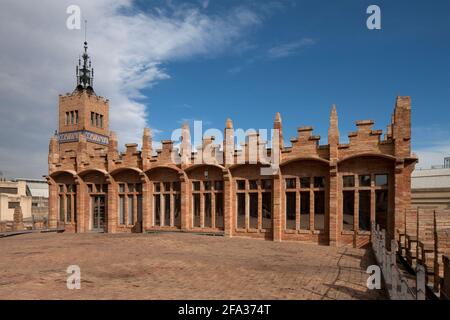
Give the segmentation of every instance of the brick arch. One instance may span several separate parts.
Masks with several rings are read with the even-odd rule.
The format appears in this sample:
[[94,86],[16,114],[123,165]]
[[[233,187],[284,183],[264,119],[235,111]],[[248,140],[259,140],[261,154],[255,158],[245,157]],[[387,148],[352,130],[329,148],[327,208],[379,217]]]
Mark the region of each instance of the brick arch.
[[307,175],[316,174],[320,174],[324,175],[328,177],[329,173],[329,163],[327,160],[316,158],[297,158],[285,162],[280,165],[280,171],[282,176],[287,175],[300,176],[304,174],[309,174]]
[[349,156],[338,161],[338,164],[345,162],[349,160],[360,158],[375,158],[384,159],[388,160],[395,161],[396,158],[393,156],[384,154],[374,153],[364,153],[360,154],[357,154]]
[[208,164],[197,164],[199,165],[194,165],[189,167],[185,169],[185,172],[188,178],[191,179],[201,180],[205,180],[204,173],[205,170],[208,170],[208,179],[211,180],[223,180],[224,176],[227,172],[227,168],[226,170],[224,167],[218,165]]
[[157,166],[149,169],[145,171],[145,175],[149,178],[150,181],[161,181],[165,180],[178,181],[180,180],[180,176],[184,175],[184,172],[180,169],[175,167],[162,165],[161,166]]
[[55,181],[62,176],[69,176],[73,179],[75,179],[77,178],[77,174],[75,171],[71,170],[60,170],[62,171],[57,171],[50,174],[49,176],[51,179]]
[[329,165],[330,161],[322,158],[316,157],[299,157],[291,159],[285,161],[280,164],[280,167],[286,166],[292,163],[303,161],[312,161],[321,163]]
[[[233,178],[239,177],[246,178],[250,176],[254,176],[256,178],[260,176],[260,169],[264,166],[261,164],[251,164],[245,163],[247,164],[238,164],[232,165],[229,169],[230,173]],[[267,176],[268,180],[269,179],[273,178],[273,176]]]
[[112,178],[113,178],[115,182],[130,182],[139,183],[141,182],[141,178],[143,174],[143,171],[137,168],[129,167],[123,167],[125,168],[120,168],[113,170],[109,173]]
[[338,162],[338,172],[344,172],[351,171],[355,173],[359,173],[363,174],[364,172],[373,171],[390,171],[394,170],[395,166],[395,157],[385,155],[373,154],[361,154],[348,157],[343,159]]
[[105,177],[109,175],[107,171],[102,169],[92,168],[88,169],[86,169],[78,173],[78,176],[82,178],[87,175],[93,173],[99,173],[104,175]]

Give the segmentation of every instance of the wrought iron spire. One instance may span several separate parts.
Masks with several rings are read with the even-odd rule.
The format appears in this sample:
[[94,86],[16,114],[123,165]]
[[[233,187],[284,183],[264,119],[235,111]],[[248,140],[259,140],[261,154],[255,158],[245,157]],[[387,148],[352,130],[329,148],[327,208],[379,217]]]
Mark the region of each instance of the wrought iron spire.
[[[91,60],[88,53],[88,43],[85,36],[84,48],[84,52],[79,60],[78,65],[76,68],[77,85],[77,89],[88,89],[93,91],[94,68],[92,66]],[[86,23],[87,25],[87,20]]]

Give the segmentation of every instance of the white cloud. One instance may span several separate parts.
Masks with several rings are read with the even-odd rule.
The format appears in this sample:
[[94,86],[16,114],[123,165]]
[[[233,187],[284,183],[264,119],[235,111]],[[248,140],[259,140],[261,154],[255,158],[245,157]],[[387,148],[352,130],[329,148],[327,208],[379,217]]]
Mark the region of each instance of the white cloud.
[[[88,19],[88,31],[89,49],[95,69],[94,88],[98,94],[109,98],[111,108],[110,129],[117,131],[121,144],[128,142],[140,142],[143,127],[147,125],[146,118],[148,112],[141,91],[171,77],[164,66],[171,61],[185,59],[200,55],[217,55],[227,50],[231,44],[242,39],[247,31],[261,23],[261,17],[252,10],[242,7],[233,8],[220,16],[209,16],[199,8],[173,5],[144,13],[133,11],[131,0],[82,0],[75,3],[81,7],[83,19]],[[36,4],[26,0],[2,0],[0,14],[0,39],[2,46],[0,54],[0,168],[8,177],[23,176],[38,177],[46,173],[47,151],[49,137],[57,127],[57,110],[58,94],[72,91],[75,86],[74,71],[77,58],[82,49],[83,32],[67,30],[66,25],[66,9],[73,1],[43,0]]]
[[310,38],[304,38],[299,40],[278,45],[273,47],[269,49],[267,53],[268,57],[274,59],[283,58],[297,54],[301,51],[300,50],[305,48],[310,47],[316,43],[316,41]]

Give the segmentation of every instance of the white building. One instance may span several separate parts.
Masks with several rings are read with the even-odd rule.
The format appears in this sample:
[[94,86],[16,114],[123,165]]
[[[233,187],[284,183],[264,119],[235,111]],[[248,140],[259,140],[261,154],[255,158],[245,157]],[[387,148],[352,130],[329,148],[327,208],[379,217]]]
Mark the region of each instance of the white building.
[[420,169],[415,170],[412,175],[412,205],[416,207],[433,207],[441,209],[450,209],[450,168],[442,168]]
[[21,206],[24,219],[31,218],[32,214],[32,198],[28,190],[27,185],[25,181],[12,181],[0,180],[0,221],[13,221],[14,210],[17,206]]
[[48,217],[48,205],[49,191],[48,184],[46,180],[27,179],[16,179],[16,181],[24,181],[27,186],[27,191],[32,198],[32,206],[31,213],[36,218]]

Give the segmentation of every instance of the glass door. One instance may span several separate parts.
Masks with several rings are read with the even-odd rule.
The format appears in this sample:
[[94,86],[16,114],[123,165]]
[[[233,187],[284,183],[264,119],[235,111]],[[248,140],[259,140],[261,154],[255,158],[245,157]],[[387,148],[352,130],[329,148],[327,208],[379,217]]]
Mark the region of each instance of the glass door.
[[105,196],[93,196],[92,198],[91,196],[92,202],[92,219],[93,217],[92,226],[92,230],[95,231],[104,232],[105,230],[105,217],[106,211]]

